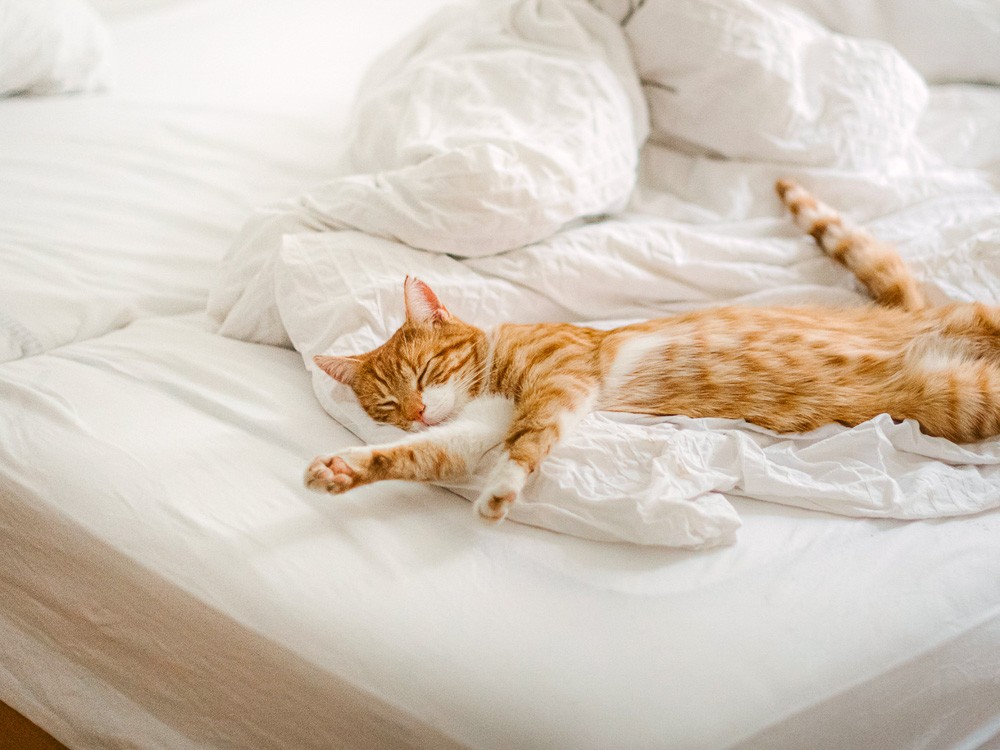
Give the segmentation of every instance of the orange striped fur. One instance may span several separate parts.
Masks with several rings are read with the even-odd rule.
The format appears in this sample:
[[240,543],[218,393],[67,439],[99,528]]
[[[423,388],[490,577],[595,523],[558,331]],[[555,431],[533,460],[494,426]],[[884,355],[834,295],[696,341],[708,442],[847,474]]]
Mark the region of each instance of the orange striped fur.
[[[502,519],[525,481],[566,431],[591,410],[741,419],[780,432],[804,432],[833,422],[853,426],[882,413],[917,421],[925,433],[963,443],[1000,434],[1000,308],[977,303],[932,307],[897,253],[788,180],[776,184],[777,193],[802,229],[812,235],[821,249],[852,271],[871,294],[875,305],[846,309],[814,307],[720,307],[603,331],[567,324],[501,325],[488,332],[454,318],[426,285],[412,278],[406,281],[407,321],[382,347],[356,357],[316,357],[316,362],[332,376],[352,386],[363,408],[375,419],[411,429],[453,421],[467,404],[491,396],[513,405],[500,432],[504,453],[476,507],[487,518]],[[315,489],[336,492],[383,478],[427,480],[454,478],[472,470],[477,458],[458,438],[447,444],[433,439],[434,429],[415,440],[316,459],[307,472],[306,483]]]

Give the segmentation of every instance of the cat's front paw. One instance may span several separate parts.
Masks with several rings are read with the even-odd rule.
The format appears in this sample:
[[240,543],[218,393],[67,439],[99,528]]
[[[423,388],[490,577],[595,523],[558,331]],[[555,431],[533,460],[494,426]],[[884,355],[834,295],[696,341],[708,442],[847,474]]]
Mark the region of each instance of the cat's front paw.
[[483,491],[474,503],[474,508],[479,515],[490,522],[499,523],[505,519],[511,506],[516,502],[525,483],[527,474],[521,465],[511,460],[505,454],[494,468]]
[[509,511],[510,506],[517,500],[518,495],[517,491],[487,490],[478,497],[474,504],[474,508],[479,515],[486,520],[493,523],[499,523],[505,519]]
[[319,456],[310,464],[305,473],[304,481],[307,488],[317,491],[338,494],[345,492],[359,485],[364,483],[363,460],[358,451],[347,450],[339,453]]

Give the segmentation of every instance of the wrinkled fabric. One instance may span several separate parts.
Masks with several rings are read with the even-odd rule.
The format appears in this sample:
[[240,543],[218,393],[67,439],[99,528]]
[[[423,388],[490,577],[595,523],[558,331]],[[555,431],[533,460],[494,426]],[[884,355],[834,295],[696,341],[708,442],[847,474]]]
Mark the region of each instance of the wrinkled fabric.
[[12,95],[47,95],[102,90],[112,81],[114,67],[108,32],[101,19],[87,3],[80,0],[34,0],[30,2],[7,0],[0,4],[0,97]]
[[4,101],[0,113],[0,364],[112,331],[140,318],[203,309],[214,270],[227,244],[254,206],[320,177],[334,158],[327,133],[302,121],[285,117],[186,108],[89,97],[47,97]]
[[[602,326],[715,304],[862,304],[850,273],[830,261],[784,216],[772,189],[776,178],[790,175],[900,249],[935,299],[1000,299],[1000,199],[997,164],[1000,99],[996,92],[962,87],[930,88],[898,52],[884,42],[840,36],[793,9],[753,0],[646,2],[623,27],[596,21],[586,3],[520,2],[486,3],[492,20],[470,44],[455,38],[482,8],[453,9],[390,52],[371,72],[357,107],[349,151],[356,174],[336,179],[251,219],[224,264],[211,309],[227,335],[293,345],[303,354],[321,404],[333,417],[370,443],[399,435],[364,416],[350,392],[313,368],[314,353],[354,354],[379,345],[403,321],[402,278],[409,272],[427,281],[455,314],[475,324],[563,320]],[[740,496],[857,517],[926,518],[979,512],[1000,505],[1000,442],[958,447],[883,416],[852,429],[832,425],[805,435],[777,435],[740,422],[593,413],[552,452],[509,518],[590,538],[693,548],[731,542],[740,521],[727,497]],[[523,55],[563,60],[568,53],[594,64],[559,68],[581,82],[561,89],[553,127],[574,121],[565,141],[541,125],[551,91],[535,81]],[[594,164],[621,165],[624,151],[643,142],[642,105],[633,99],[637,79],[648,99],[649,131],[624,208],[617,181],[613,197],[595,184],[581,196]],[[465,86],[482,97],[437,96],[432,74],[439,59],[459,60]],[[470,143],[482,157],[498,134],[501,122],[516,159],[468,159]],[[516,93],[501,94],[514,74],[528,80]],[[622,43],[634,54],[632,70],[620,69]],[[476,479],[454,490],[471,499],[480,488]],[[604,127],[609,110],[619,113],[618,127]],[[454,79],[444,74],[441,91],[455,93]],[[591,123],[584,149],[578,136]]]
[[349,133],[345,175],[310,189],[287,203],[257,212],[235,242],[207,307],[225,335],[277,344],[289,344],[276,313],[272,261],[282,236],[297,231],[351,228],[429,251],[471,257],[491,255],[545,239],[577,219],[623,210],[633,189],[639,150],[649,131],[646,106],[625,39],[613,20],[582,1],[524,0],[448,8],[393,48],[371,68],[361,83]]

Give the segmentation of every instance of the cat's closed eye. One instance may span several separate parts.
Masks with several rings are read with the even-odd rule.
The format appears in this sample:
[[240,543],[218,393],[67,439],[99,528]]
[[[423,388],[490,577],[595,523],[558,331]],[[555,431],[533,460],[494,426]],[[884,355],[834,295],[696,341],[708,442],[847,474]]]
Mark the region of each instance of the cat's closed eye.
[[431,372],[431,365],[438,359],[439,355],[435,355],[427,360],[417,377],[417,388],[422,389],[425,387],[428,377]]

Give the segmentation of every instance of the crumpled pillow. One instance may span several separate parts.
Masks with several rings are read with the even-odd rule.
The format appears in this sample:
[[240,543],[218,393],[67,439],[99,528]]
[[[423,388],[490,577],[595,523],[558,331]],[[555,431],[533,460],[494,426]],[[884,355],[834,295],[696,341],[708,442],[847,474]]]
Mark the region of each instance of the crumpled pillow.
[[297,198],[257,211],[244,226],[224,259],[207,307],[223,335],[277,345],[290,345],[279,317],[273,291],[273,261],[284,236],[299,232],[349,229],[416,248],[461,257],[490,256],[540,241],[578,221],[623,210],[635,186],[640,148],[648,136],[648,113],[627,42],[614,20],[582,0],[484,0],[478,4],[445,8],[374,63],[361,83],[346,141],[347,163],[340,176],[304,191]]
[[594,0],[597,5],[623,23],[649,103],[653,139],[667,146],[715,157],[845,169],[883,169],[915,148],[914,133],[929,95],[921,77],[894,48],[880,41],[847,37],[833,33],[795,9],[770,0],[652,0],[623,9],[620,0]]
[[450,8],[437,15],[372,67],[361,84],[348,140],[351,176],[327,193],[323,211],[355,229],[424,249],[469,257],[497,253],[544,239],[575,219],[622,210],[634,186],[639,148],[648,134],[645,104],[625,41],[615,23],[583,1],[523,0],[513,3],[481,3],[474,14],[463,8]]
[[0,0],[0,96],[19,94],[43,95],[98,90],[108,86],[111,73],[109,36],[101,20],[92,8],[80,0]]
[[781,0],[806,12],[834,31],[852,36],[877,39],[887,42],[897,49],[931,84],[962,83],[1000,84],[1000,3],[990,0]]

